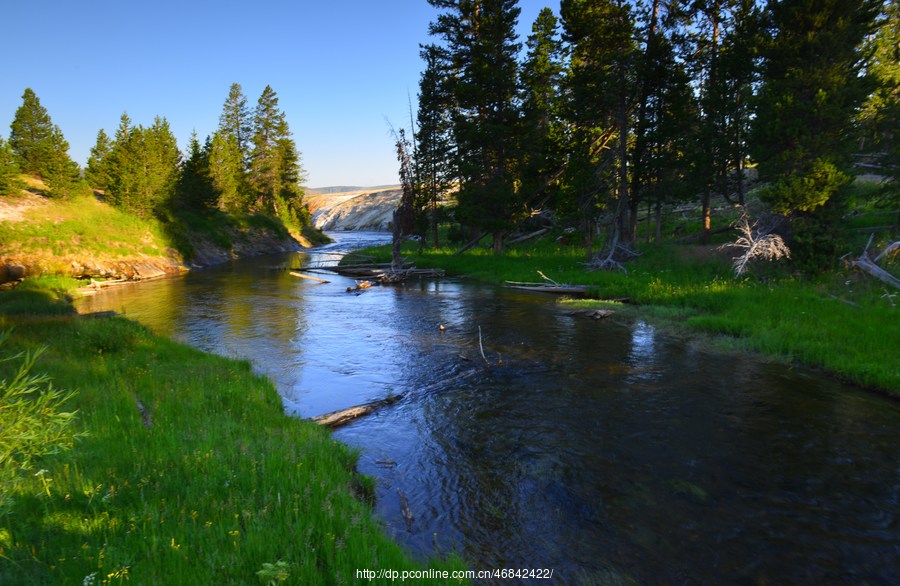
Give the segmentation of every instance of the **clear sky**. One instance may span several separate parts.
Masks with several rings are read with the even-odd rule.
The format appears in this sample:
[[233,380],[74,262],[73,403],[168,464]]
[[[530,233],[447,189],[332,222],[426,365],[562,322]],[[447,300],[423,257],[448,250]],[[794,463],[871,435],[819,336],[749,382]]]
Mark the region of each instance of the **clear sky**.
[[[0,0],[3,28],[4,57],[0,69],[0,136],[6,137],[25,87],[31,87],[71,145],[70,156],[84,166],[101,127],[112,137],[124,110],[135,124],[150,125],[157,114],[167,118],[183,151],[193,128],[202,140],[215,129],[231,83],[240,82],[252,108],[267,83],[275,90],[301,153],[310,186],[347,185],[377,185],[397,183],[397,167],[387,120],[397,127],[409,126],[408,95],[415,102],[421,66],[418,44],[429,42],[426,28],[437,12],[424,0],[260,0],[252,1],[93,0]],[[558,13],[559,0],[520,0],[522,43],[541,7],[549,5]]]

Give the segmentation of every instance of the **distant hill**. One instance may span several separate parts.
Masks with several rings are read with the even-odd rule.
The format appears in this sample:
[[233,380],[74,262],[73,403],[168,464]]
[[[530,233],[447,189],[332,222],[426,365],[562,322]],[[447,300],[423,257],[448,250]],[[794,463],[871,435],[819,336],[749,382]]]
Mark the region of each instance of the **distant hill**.
[[399,185],[382,185],[378,186],[339,186],[317,187],[306,187],[306,194],[319,195],[353,192],[361,192],[366,191],[371,192],[399,188]]

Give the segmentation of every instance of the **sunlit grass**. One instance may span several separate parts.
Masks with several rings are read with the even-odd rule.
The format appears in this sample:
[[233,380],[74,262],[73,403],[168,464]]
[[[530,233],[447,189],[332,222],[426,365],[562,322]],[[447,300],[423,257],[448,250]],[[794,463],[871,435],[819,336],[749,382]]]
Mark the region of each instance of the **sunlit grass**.
[[[36,369],[51,376],[56,387],[76,390],[77,428],[87,434],[71,452],[43,459],[41,478],[29,475],[8,511],[0,514],[0,584],[79,584],[92,575],[94,583],[179,584],[260,583],[256,573],[266,565],[282,562],[293,584],[356,583],[356,569],[414,569],[422,567],[385,536],[366,505],[354,495],[372,486],[354,474],[356,453],[333,440],[327,430],[285,415],[274,385],[253,373],[249,363],[209,355],[158,337],[136,323],[118,318],[94,319],[70,318],[5,322],[16,327],[3,351],[12,352],[49,345]],[[0,363],[0,378],[8,375],[9,364]],[[461,567],[457,560],[441,567]]]
[[161,257],[165,252],[165,237],[159,222],[143,220],[97,201],[94,196],[62,201],[49,200],[43,205],[34,207],[24,212],[24,221],[0,222],[0,254],[11,256],[25,254],[49,257],[59,257],[69,255],[92,255],[99,258],[110,258],[142,254]]

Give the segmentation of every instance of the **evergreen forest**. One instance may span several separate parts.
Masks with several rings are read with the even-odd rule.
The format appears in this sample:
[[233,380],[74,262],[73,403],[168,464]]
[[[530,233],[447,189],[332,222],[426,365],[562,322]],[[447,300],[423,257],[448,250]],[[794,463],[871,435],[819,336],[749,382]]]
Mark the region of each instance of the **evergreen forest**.
[[715,215],[715,206],[742,210],[788,240],[796,268],[813,272],[834,266],[847,247],[845,220],[854,205],[853,177],[861,170],[881,179],[862,204],[888,213],[900,207],[898,125],[900,106],[900,15],[897,0],[693,0],[562,0],[557,12],[547,7],[540,12],[523,44],[515,33],[520,11],[516,0],[427,0],[439,13],[429,26],[429,42],[420,45],[423,62],[416,113],[410,112],[412,132],[397,135],[406,196],[404,231],[439,245],[438,225],[450,218],[459,226],[451,235],[469,244],[490,236],[496,254],[512,236],[544,227],[565,228],[582,241],[595,268],[621,267],[640,239],[659,241],[663,212],[681,206],[699,209],[697,241],[708,242],[716,232],[730,230],[735,213]]
[[224,103],[216,131],[201,142],[195,131],[184,152],[180,150],[167,119],[157,116],[149,126],[137,124],[124,112],[112,136],[100,128],[84,170],[68,156],[69,145],[34,91],[26,87],[11,125],[8,140],[0,140],[0,195],[23,187],[22,174],[42,181],[43,195],[66,200],[95,191],[107,202],[126,213],[170,225],[190,225],[233,217],[257,216],[270,219],[297,235],[310,225],[309,213],[303,199],[303,170],[299,153],[275,91],[267,85],[252,109],[239,84],[233,83]]

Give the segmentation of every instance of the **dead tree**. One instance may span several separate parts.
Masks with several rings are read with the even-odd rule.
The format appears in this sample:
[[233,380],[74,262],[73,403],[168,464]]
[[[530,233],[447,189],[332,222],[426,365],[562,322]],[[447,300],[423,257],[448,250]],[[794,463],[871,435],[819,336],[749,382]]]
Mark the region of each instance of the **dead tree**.
[[761,224],[759,220],[752,222],[748,212],[743,206],[739,206],[742,214],[733,226],[739,231],[739,237],[735,242],[726,244],[722,247],[729,248],[736,248],[742,252],[733,260],[733,267],[735,278],[739,278],[745,273],[750,261],[757,259],[772,261],[790,257],[790,249],[779,235],[772,233],[775,227],[774,223]]

